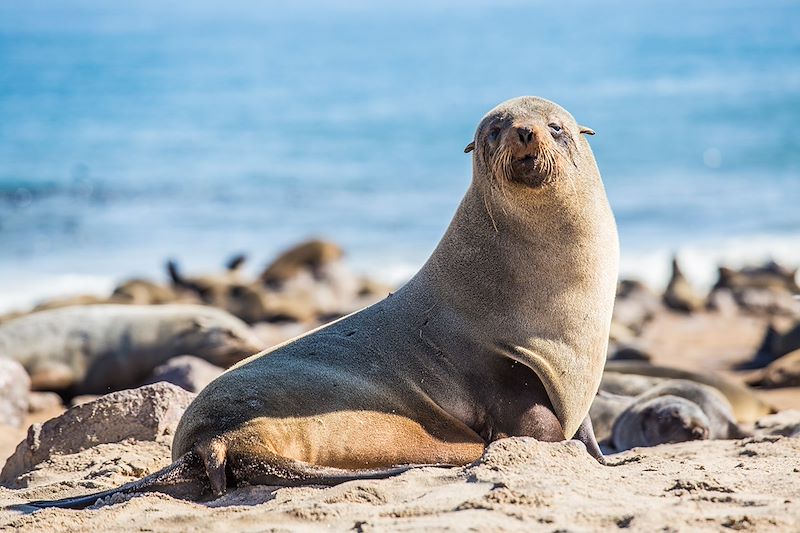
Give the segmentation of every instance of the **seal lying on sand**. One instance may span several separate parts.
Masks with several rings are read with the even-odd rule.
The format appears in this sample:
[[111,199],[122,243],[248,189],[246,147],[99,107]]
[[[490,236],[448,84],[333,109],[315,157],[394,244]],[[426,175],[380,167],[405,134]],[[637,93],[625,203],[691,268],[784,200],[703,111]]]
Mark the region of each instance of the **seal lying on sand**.
[[634,402],[634,397],[607,392],[603,390],[601,383],[601,388],[598,392],[594,400],[590,409],[590,415],[596,438],[601,446],[610,439],[612,432],[614,422],[623,411]]
[[766,367],[758,372],[747,380],[748,384],[758,387],[769,388],[774,388],[800,386],[800,350],[796,350],[777,359]]
[[[774,408],[762,400],[746,386],[727,378],[723,375],[701,372],[694,372],[636,361],[608,361],[605,366],[606,374],[614,373],[613,379],[618,387],[607,389],[613,392],[619,392],[621,386],[619,374],[626,374],[656,378],[664,378],[689,380],[715,388],[724,395],[732,407],[736,420],[746,423],[755,422],[758,418],[776,412]],[[631,389],[641,380],[637,377],[636,382],[629,385]],[[613,382],[609,378],[609,383]]]
[[81,394],[99,394],[140,385],[153,369],[173,356],[191,354],[219,366],[227,367],[262,349],[263,345],[247,325],[224,311],[204,306],[188,305],[137,306],[110,304],[70,307],[32,313],[0,325],[0,356],[15,359],[23,365],[31,376],[33,389],[62,391],[69,396]]
[[490,441],[509,436],[531,436],[548,442],[578,437],[598,460],[602,459],[587,415],[603,372],[617,275],[618,245],[615,224],[589,144],[580,133],[590,133],[556,104],[531,96],[504,102],[485,116],[465,152],[473,151],[473,180],[445,235],[423,268],[400,291],[376,304],[236,365],[203,389],[181,419],[173,443],[173,464],[141,480],[101,494],[40,504],[79,508],[113,493],[158,490],[185,497],[220,493],[240,483],[280,485],[333,484],[356,478],[383,477],[403,471],[411,464],[465,465],[477,459]]
[[706,439],[730,439],[743,438],[749,435],[736,424],[730,404],[721,393],[712,387],[685,380],[669,380],[638,396],[616,419],[613,425],[611,440],[615,449],[620,451],[639,446],[654,446],[660,444]]

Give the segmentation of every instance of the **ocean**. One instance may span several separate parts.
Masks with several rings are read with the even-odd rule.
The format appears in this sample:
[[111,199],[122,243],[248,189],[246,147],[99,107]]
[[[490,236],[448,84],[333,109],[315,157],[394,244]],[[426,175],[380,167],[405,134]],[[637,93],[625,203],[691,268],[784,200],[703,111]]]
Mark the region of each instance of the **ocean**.
[[46,296],[109,290],[115,282],[135,275],[164,279],[164,260],[175,257],[187,272],[219,271],[228,256],[245,251],[255,273],[278,251],[308,236],[340,242],[353,269],[399,284],[425,261],[443,232],[470,180],[470,157],[462,153],[482,115],[499,102],[518,95],[538,95],[557,101],[598,134],[590,139],[620,229],[623,275],[663,284],[671,255],[677,252],[691,279],[701,286],[713,282],[717,263],[739,265],[771,258],[800,265],[800,3],[773,1],[536,2],[532,1],[288,2],[207,2],[4,0],[0,5],[0,309],[22,308]]

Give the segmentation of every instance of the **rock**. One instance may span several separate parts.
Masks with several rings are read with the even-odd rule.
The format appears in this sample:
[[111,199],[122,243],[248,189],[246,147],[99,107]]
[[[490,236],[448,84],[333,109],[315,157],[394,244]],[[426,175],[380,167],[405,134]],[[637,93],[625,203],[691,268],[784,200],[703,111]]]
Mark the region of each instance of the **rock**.
[[665,305],[669,308],[676,311],[688,313],[692,313],[701,310],[705,307],[704,299],[698,295],[681,270],[676,257],[672,258],[672,274],[662,298]]
[[752,377],[747,380],[748,385],[765,388],[776,388],[800,386],[800,350],[796,350],[780,357],[758,372]]
[[70,401],[70,407],[74,407],[95,401],[101,397],[101,395],[95,395],[90,394],[86,395],[81,395],[73,397]]
[[800,410],[792,410],[790,409],[760,418],[755,423],[754,427],[756,435],[778,435],[790,437],[800,437]]
[[189,355],[185,355],[171,358],[165,363],[157,367],[144,384],[151,384],[161,382],[167,382],[194,393],[198,392],[224,372],[223,368],[213,365],[202,359]]
[[104,443],[113,443],[128,439],[147,441],[170,439],[183,413],[193,399],[195,395],[174,385],[162,382],[134,389],[115,392],[101,397],[94,401],[71,408],[63,414],[42,424],[34,424],[29,428],[27,438],[19,444],[13,455],[9,458],[0,474],[0,483],[12,483],[19,476],[54,454],[71,454]]
[[0,424],[16,427],[21,427],[24,423],[28,411],[29,403],[30,379],[22,365],[12,359],[0,358]]
[[33,391],[29,393],[29,401],[28,412],[32,414],[50,411],[63,408],[62,398],[58,394],[51,392],[45,392]]

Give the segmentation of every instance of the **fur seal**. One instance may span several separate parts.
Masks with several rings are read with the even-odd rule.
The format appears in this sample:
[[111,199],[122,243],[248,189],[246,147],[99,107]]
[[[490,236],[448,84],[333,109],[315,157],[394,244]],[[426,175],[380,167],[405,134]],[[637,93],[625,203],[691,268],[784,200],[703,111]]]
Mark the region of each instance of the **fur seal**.
[[747,380],[748,384],[756,387],[767,388],[793,387],[800,386],[800,350],[796,350],[780,357],[756,373]]
[[531,436],[543,441],[581,440],[598,460],[603,460],[587,414],[599,384],[605,359],[617,276],[618,250],[616,227],[592,152],[582,133],[592,133],[558,105],[540,98],[522,97],[503,103],[485,115],[466,151],[473,151],[473,179],[444,237],[420,271],[396,293],[374,305],[237,364],[202,390],[182,418],[173,441],[173,464],[144,479],[105,493],[53,502],[36,502],[41,506],[81,507],[112,493],[163,490],[173,494],[220,494],[239,483],[281,485],[334,484],[351,479],[393,475],[415,464],[465,465],[479,458],[488,442],[508,436]]
[[324,266],[341,260],[345,252],[336,244],[322,240],[314,239],[296,245],[280,254],[273,262],[269,264],[259,276],[259,280],[264,284],[270,287],[277,288],[303,271],[308,271],[317,277]]
[[191,354],[217,365],[227,367],[262,349],[263,344],[247,325],[224,311],[204,306],[183,305],[140,306],[107,304],[63,308],[32,313],[0,325],[0,357],[15,359],[23,365],[31,376],[34,389],[59,391],[67,395],[98,394],[138,386],[155,368],[173,356]]
[[598,392],[594,400],[590,409],[590,415],[595,435],[601,446],[610,439],[612,432],[614,422],[618,417],[627,407],[633,403],[634,397],[606,392],[602,388]]
[[722,375],[702,372],[692,372],[675,368],[660,366],[634,361],[608,361],[605,367],[606,372],[629,374],[652,377],[689,380],[713,387],[721,392],[731,404],[737,421],[744,423],[751,423],[763,416],[777,412],[774,408],[762,400],[752,391],[745,386]]
[[637,447],[705,439],[735,439],[750,436],[734,422],[731,406],[720,392],[711,387],[685,380],[669,380],[640,395],[618,416],[613,425],[611,441],[615,449],[619,451]]
[[800,315],[800,302],[793,297],[800,292],[800,287],[797,282],[797,270],[789,269],[772,261],[762,266],[756,267],[747,267],[737,271],[726,267],[719,267],[719,277],[711,292],[710,298],[719,292],[728,291],[740,308],[749,312],[771,316],[782,315],[793,317]]
[[632,397],[644,393],[669,378],[662,378],[616,372],[604,371],[599,390],[612,394]]
[[636,280],[621,280],[618,285],[613,315],[613,323],[618,324],[626,328],[635,336],[641,334],[645,326],[659,313],[664,310],[661,298],[645,284]]
[[669,308],[673,310],[685,313],[693,313],[701,310],[705,308],[705,299],[696,293],[681,269],[676,255],[672,259],[672,273],[670,279],[662,297],[665,305]]

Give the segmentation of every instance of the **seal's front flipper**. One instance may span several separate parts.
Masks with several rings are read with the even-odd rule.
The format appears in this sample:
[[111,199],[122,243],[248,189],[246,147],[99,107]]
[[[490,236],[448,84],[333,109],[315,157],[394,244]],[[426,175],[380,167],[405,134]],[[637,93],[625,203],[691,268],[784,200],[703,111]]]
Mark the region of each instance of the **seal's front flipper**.
[[144,478],[121,486],[117,488],[83,496],[53,500],[45,500],[29,502],[32,506],[42,508],[52,507],[70,509],[82,509],[94,505],[98,500],[117,494],[125,494],[149,492],[162,492],[178,498],[198,499],[202,496],[209,493],[209,485],[204,472],[202,462],[196,453],[189,452],[170,465]]
[[581,442],[585,445],[588,452],[601,464],[606,465],[607,463],[597,442],[594,432],[590,416],[588,414],[581,424],[573,439]]

